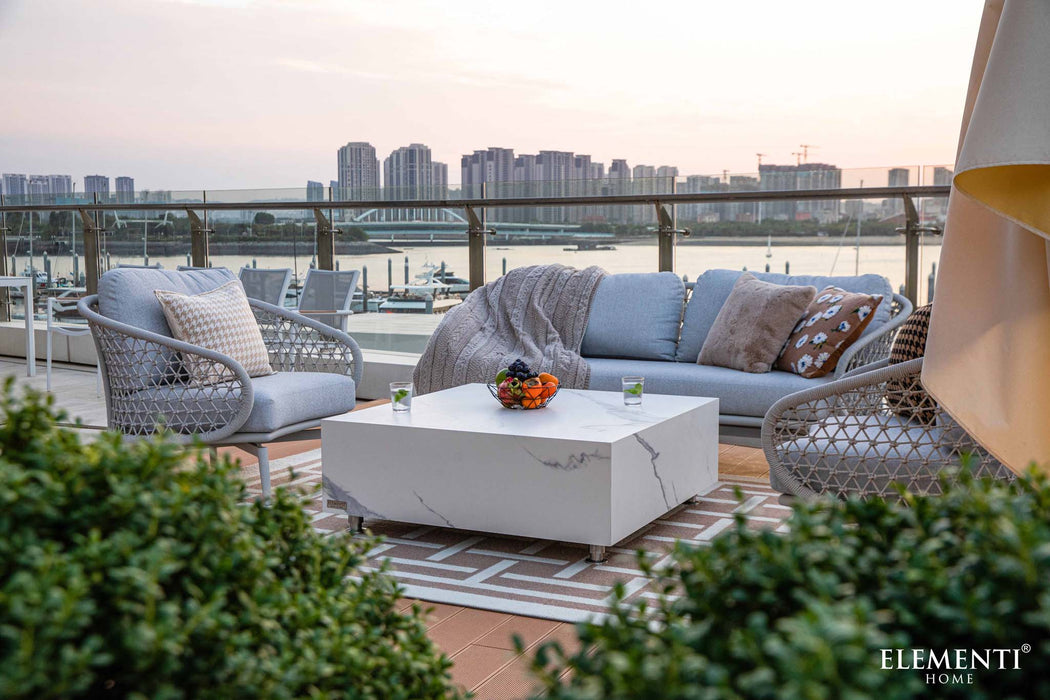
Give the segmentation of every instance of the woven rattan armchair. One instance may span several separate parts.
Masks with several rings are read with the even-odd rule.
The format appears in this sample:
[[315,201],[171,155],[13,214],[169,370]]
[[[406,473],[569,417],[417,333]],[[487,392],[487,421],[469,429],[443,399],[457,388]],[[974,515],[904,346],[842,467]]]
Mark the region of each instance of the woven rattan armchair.
[[[271,493],[267,442],[314,438],[322,418],[352,410],[364,366],[358,344],[348,335],[298,313],[256,300],[249,300],[268,351],[273,375],[251,378],[237,361],[226,355],[172,338],[164,333],[117,320],[99,311],[104,283],[110,283],[110,296],[127,291],[111,281],[112,271],[100,279],[100,294],[84,298],[78,305],[79,313],[88,320],[100,359],[109,428],[131,436],[149,436],[164,428],[179,442],[200,441],[211,446],[236,445],[258,456],[263,495]],[[190,381],[182,366],[191,356],[216,363],[219,380],[207,383]],[[156,275],[212,275],[197,278],[197,286],[217,285],[234,277],[228,270],[186,272],[148,271]],[[142,287],[163,283],[171,277],[154,277],[134,282]],[[132,291],[127,303],[147,304]]]
[[771,486],[791,497],[812,498],[821,495],[897,498],[895,483],[916,494],[940,494],[940,476],[959,470],[967,454],[969,469],[976,475],[1011,480],[1015,474],[989,454],[927,394],[920,381],[923,358],[892,365],[885,359],[852,371],[839,380],[792,394],[776,402],[766,415],[762,430],[762,445],[770,467]]

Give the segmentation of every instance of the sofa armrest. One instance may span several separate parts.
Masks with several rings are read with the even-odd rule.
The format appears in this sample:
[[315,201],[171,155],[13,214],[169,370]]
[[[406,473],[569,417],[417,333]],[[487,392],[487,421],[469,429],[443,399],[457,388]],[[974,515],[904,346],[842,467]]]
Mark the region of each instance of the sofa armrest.
[[[158,419],[179,433],[174,439],[183,442],[197,439],[207,442],[218,441],[236,432],[247,419],[253,407],[254,395],[250,377],[239,362],[222,353],[115,321],[100,314],[97,309],[98,297],[94,295],[78,301],[78,311],[88,322],[98,353],[106,400],[108,427],[129,435],[150,435],[159,431]],[[199,362],[207,365],[214,376],[214,382],[187,382],[182,365],[187,362]]]
[[359,345],[347,334],[302,314],[257,300],[248,299],[269,351],[271,366],[278,371],[310,371],[350,375],[358,385],[363,373],[363,358]]

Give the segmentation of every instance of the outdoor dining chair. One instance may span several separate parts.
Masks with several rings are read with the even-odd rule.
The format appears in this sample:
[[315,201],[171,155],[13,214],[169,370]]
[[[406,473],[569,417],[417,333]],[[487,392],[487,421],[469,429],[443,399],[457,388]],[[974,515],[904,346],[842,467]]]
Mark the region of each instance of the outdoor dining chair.
[[238,275],[248,298],[255,299],[277,306],[284,306],[285,298],[292,280],[292,268],[255,268],[246,266],[241,268]]
[[[91,331],[87,325],[63,324],[60,318],[64,316],[77,316],[77,299],[71,299],[64,303],[56,297],[49,297],[47,301],[46,314],[46,391],[51,392],[52,385],[53,334],[57,334],[67,337],[85,336],[90,335]],[[96,374],[96,396],[102,396],[102,384],[101,363],[99,363]]]
[[329,271],[312,268],[307,272],[298,309],[299,313],[317,320],[326,325],[341,331],[346,332],[348,317],[354,313],[350,307],[361,274],[360,270]]

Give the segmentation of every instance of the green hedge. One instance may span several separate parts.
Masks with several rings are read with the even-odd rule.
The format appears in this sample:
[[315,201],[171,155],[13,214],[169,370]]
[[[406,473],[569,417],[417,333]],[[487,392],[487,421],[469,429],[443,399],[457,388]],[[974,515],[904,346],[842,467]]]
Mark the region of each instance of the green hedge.
[[163,441],[126,443],[110,433],[87,445],[73,431],[58,426],[50,402],[31,394],[24,399],[13,398],[10,380],[3,391],[0,433],[0,698],[134,697],[143,698],[254,698],[331,697],[407,699],[453,697],[447,661],[428,640],[418,611],[396,612],[397,588],[387,575],[357,571],[371,542],[321,536],[312,529],[295,496],[278,490],[269,506],[242,503],[245,491],[230,461],[211,467],[195,453]]
[[[663,599],[652,607],[620,605],[606,624],[579,626],[584,651],[567,657],[556,645],[541,649],[533,664],[548,697],[575,700],[607,698],[771,698],[1050,697],[1050,483],[1034,473],[1013,484],[974,481],[967,477],[940,497],[908,497],[906,506],[878,500],[817,503],[795,507],[787,534],[749,531],[742,522],[706,547],[678,550],[675,563],[667,572]],[[993,670],[975,669],[971,683],[927,684],[924,670],[883,670],[882,649],[926,650],[1019,649],[1020,670]]]

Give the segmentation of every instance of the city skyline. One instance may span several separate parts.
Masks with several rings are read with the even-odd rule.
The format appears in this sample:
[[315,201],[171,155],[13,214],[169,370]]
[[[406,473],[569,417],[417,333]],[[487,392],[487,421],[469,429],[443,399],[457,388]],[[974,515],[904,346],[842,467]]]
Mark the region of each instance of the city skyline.
[[[802,142],[821,146],[811,157],[847,167],[949,163],[953,160],[973,38],[977,31],[978,1],[885,2],[876,8],[815,1],[802,10],[789,4],[756,2],[721,5],[657,2],[651,11],[672,20],[642,32],[631,3],[571,4],[538,1],[527,9],[470,2],[438,7],[423,2],[390,5],[312,0],[293,4],[256,0],[115,0],[101,5],[75,0],[59,5],[14,0],[0,6],[0,36],[8,57],[0,89],[11,97],[0,132],[0,169],[9,172],[134,172],[141,188],[218,189],[288,187],[330,171],[330,145],[355,134],[387,153],[409,140],[430,145],[434,161],[450,163],[481,145],[515,142],[521,153],[549,149],[591,154],[596,163],[625,158],[632,163],[675,164],[683,173],[754,172],[754,153],[768,153],[772,162],[790,163]],[[208,52],[185,52],[186,35],[202,44],[226,47],[218,64]],[[104,29],[115,41],[93,42],[90,27]],[[488,40],[496,46],[479,61],[477,47]],[[101,76],[87,86],[80,76]]]

